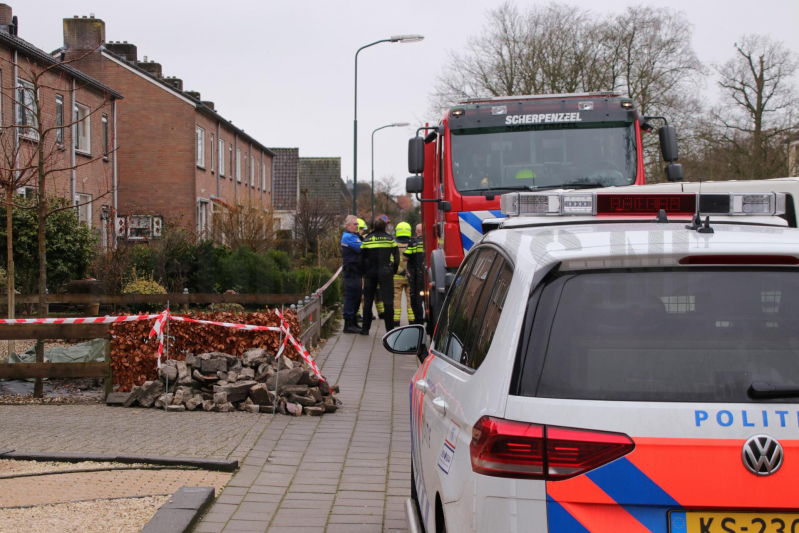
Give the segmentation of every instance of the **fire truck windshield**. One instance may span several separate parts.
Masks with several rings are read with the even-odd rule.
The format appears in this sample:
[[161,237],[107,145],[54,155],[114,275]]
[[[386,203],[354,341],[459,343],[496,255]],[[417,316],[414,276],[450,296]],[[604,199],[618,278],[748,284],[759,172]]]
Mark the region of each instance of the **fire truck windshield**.
[[491,128],[452,130],[451,147],[454,185],[461,194],[476,195],[499,190],[531,190],[573,186],[578,187],[585,186],[600,187],[630,185],[636,181],[637,150],[634,126],[629,123],[589,123],[584,125],[570,124],[558,125],[522,126],[515,128]]

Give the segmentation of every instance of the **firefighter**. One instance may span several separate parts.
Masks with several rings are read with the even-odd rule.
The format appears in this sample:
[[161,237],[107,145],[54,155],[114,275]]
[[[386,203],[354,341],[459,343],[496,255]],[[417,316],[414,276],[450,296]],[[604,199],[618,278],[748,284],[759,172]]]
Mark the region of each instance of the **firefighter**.
[[371,323],[371,310],[379,282],[379,298],[383,302],[385,311],[384,318],[387,331],[393,330],[393,277],[397,272],[400,260],[397,244],[386,231],[387,224],[384,219],[378,218],[374,223],[374,230],[364,239],[361,249],[361,270],[364,275],[364,306],[363,325],[360,333],[368,336]]
[[362,290],[361,254],[362,242],[358,235],[358,221],[354,215],[348,215],[345,220],[345,229],[341,239],[341,250],[345,289],[345,296],[343,314],[345,322],[344,333],[359,333],[356,317],[357,306],[361,298]]
[[422,224],[416,225],[416,236],[410,243],[404,253],[407,260],[407,266],[411,309],[409,312],[409,322],[417,324],[424,324],[425,320],[423,305],[424,277],[424,256],[423,231]]
[[[378,297],[376,300],[375,305],[378,315],[377,315],[379,319],[385,319],[384,313],[385,313],[383,301]],[[384,214],[380,214],[377,218],[385,221],[386,225],[386,230],[387,232],[390,222],[389,217]],[[379,283],[376,289],[376,294],[380,294]],[[374,228],[374,220],[372,223]]]
[[401,308],[403,291],[406,296],[408,320],[409,324],[415,323],[414,311],[411,306],[410,299],[408,272],[408,258],[405,253],[411,242],[411,226],[406,222],[399,222],[395,229],[395,238],[400,256],[400,262],[397,274],[394,276],[393,285],[394,291],[393,314],[393,319],[396,326],[400,326],[402,306]]
[[[368,227],[365,221],[361,218],[357,218],[358,229],[357,236],[362,242],[364,237],[367,233]],[[363,293],[361,289],[361,297],[359,301],[359,307],[356,314],[355,318],[356,326],[360,327],[359,323],[362,317],[363,297],[362,295]]]

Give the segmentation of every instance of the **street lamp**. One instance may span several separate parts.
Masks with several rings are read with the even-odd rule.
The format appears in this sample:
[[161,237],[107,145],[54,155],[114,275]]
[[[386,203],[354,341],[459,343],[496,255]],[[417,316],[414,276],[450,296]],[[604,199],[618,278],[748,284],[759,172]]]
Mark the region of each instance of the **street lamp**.
[[395,127],[406,127],[411,124],[406,123],[394,123],[383,126],[373,130],[371,138],[371,220],[374,221],[375,217],[375,202],[374,179],[374,134],[378,131],[386,128]]
[[357,217],[357,76],[358,54],[364,49],[380,43],[387,42],[411,43],[421,41],[425,38],[421,35],[396,35],[389,38],[376,41],[361,47],[356,51],[355,58],[355,73],[354,96],[354,151],[353,190],[353,214]]

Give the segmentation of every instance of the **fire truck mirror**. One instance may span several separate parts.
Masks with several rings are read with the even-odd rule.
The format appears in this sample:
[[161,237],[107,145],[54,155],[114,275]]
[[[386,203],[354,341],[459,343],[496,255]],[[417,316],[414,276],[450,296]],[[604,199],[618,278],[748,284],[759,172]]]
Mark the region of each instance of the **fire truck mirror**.
[[406,178],[406,193],[422,193],[424,186],[424,181],[423,176],[419,175],[417,176],[413,176]]
[[678,160],[678,146],[675,126],[669,125],[661,126],[658,131],[661,150],[664,161],[672,163],[671,162]]
[[448,212],[451,210],[451,202],[441,200],[443,201],[438,202],[438,209],[439,211]]
[[424,140],[425,144],[428,144],[432,142],[436,139],[438,132],[437,130],[433,130],[425,136]]
[[667,180],[671,182],[683,181],[684,176],[683,173],[683,169],[681,164],[670,164],[665,167],[665,172]]
[[424,138],[417,136],[409,140],[408,151],[408,171],[413,174],[421,174],[424,169]]

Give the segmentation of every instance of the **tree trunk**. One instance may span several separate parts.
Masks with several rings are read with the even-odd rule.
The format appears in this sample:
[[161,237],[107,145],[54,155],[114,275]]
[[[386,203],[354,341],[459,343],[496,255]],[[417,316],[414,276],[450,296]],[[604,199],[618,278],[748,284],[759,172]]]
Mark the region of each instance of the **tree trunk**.
[[[37,209],[38,217],[38,252],[39,256],[38,313],[38,318],[46,318],[48,309],[46,299],[47,294],[46,287],[47,280],[46,265],[46,225],[47,213],[45,158],[44,150],[40,148],[44,143],[42,132],[41,106],[37,106],[38,129],[40,146],[38,152],[37,172],[38,176],[38,189],[37,193],[38,201]],[[36,341],[35,356],[35,362],[40,363],[44,362],[44,341],[40,339]],[[34,397],[39,398],[43,396],[43,383],[41,378],[36,378],[34,389]]]
[[[8,318],[15,318],[15,275],[13,255],[13,236],[12,232],[13,226],[13,215],[12,211],[13,191],[11,187],[7,191],[7,280],[8,302]],[[9,340],[7,354],[15,353],[15,340]]]

